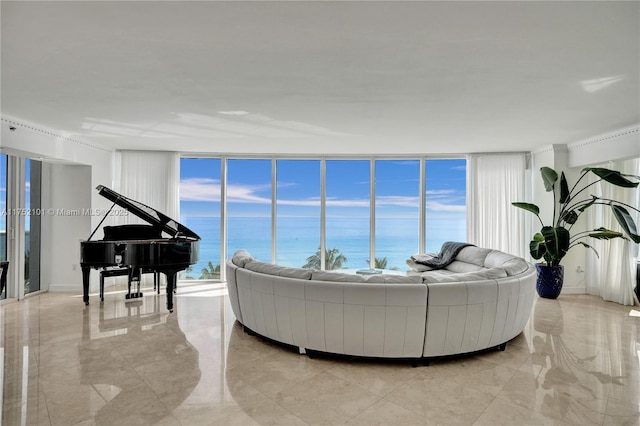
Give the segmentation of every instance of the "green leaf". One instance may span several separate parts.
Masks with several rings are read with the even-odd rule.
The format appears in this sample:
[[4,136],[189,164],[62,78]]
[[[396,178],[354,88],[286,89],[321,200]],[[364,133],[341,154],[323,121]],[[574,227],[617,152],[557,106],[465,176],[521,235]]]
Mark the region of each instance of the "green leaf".
[[625,208],[621,206],[612,204],[611,207],[613,211],[615,217],[618,222],[628,236],[636,243],[640,243],[640,237],[637,230],[635,223],[633,219]]
[[598,259],[599,257],[599,255],[597,251],[591,246],[583,242],[579,242],[575,243],[578,244],[582,245],[587,248],[592,249]]
[[[617,186],[630,188],[637,187],[640,182],[633,182],[624,177],[633,175],[624,175],[617,171],[604,168],[584,168],[583,172],[591,171],[599,177],[607,182]],[[632,177],[638,178],[636,175]]]
[[545,240],[545,244],[547,252],[553,260],[556,263],[565,256],[569,248],[570,242],[570,233],[565,227],[554,227],[546,226],[542,228],[541,233]]
[[552,169],[548,167],[543,167],[540,169],[546,192],[553,191],[555,182],[558,180],[558,176],[556,172]]
[[534,204],[527,203],[521,202],[513,202],[512,205],[519,208],[529,211],[537,215],[539,215],[539,207]]
[[530,242],[529,249],[530,247],[530,253],[533,258],[537,260],[541,258],[546,252],[546,248],[544,244],[544,242],[536,241],[535,239]]
[[588,235],[590,237],[602,240],[608,240],[618,238],[624,238],[624,235],[620,232],[613,231],[602,227],[589,232]]
[[592,200],[578,208],[579,212],[583,212],[588,208],[590,207],[600,198],[592,195]]
[[569,199],[570,193],[567,181],[564,172],[561,173],[560,186],[560,197],[559,201],[563,204]]
[[571,225],[575,223],[579,217],[577,213],[573,210],[566,212],[563,216],[562,220]]

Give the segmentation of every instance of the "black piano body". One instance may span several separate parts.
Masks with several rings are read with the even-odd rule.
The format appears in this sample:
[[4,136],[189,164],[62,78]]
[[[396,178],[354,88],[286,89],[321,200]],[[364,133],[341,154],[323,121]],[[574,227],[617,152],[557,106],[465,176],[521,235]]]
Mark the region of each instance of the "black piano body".
[[[97,189],[102,196],[114,202],[112,209],[116,204],[150,224],[130,224],[115,226],[104,226],[104,239],[92,241],[91,238],[107,216],[107,214],[93,232],[87,241],[81,241],[81,265],[83,280],[83,300],[88,306],[89,300],[89,281],[91,268],[97,269],[117,266],[130,268],[131,274],[139,276],[143,272],[156,272],[165,273],[167,280],[166,296],[168,311],[173,312],[173,293],[178,273],[199,261],[199,243],[200,237],[188,228],[154,209],[136,201],[123,196],[112,190],[103,186],[98,186]],[[163,233],[168,235],[168,238],[163,238]]]

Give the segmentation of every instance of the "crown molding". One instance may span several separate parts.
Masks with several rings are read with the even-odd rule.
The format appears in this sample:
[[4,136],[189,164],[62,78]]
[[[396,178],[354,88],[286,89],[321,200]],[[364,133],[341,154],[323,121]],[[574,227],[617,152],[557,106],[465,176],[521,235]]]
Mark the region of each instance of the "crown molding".
[[581,167],[630,158],[636,158],[640,157],[640,124],[638,124],[568,144],[569,152],[569,167]]
[[6,117],[7,116],[0,116],[0,121],[14,127],[32,131],[50,137],[83,146],[111,153],[113,150],[98,144],[92,143],[82,140],[62,135],[51,130],[39,126],[32,123],[25,122],[18,119]]
[[532,154],[535,155],[551,152],[567,152],[568,148],[566,144],[551,144],[534,151],[532,151]]
[[597,144],[601,144],[605,143],[609,144],[612,142],[635,135],[640,136],[640,124],[621,129],[594,137],[574,142],[567,145],[570,151],[582,148],[590,145]]

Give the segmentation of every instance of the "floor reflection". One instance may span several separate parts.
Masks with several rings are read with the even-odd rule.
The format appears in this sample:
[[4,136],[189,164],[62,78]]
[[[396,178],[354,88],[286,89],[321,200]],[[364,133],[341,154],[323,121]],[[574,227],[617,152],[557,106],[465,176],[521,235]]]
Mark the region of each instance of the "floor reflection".
[[149,290],[141,300],[125,302],[123,292],[107,292],[103,305],[94,300],[86,307],[77,294],[46,293],[0,307],[0,340],[2,425],[150,425],[383,424],[406,425],[426,424],[511,425],[548,424],[640,424],[640,318],[628,317],[629,308],[588,296],[564,296],[556,300],[537,299],[525,331],[509,343],[505,352],[494,351],[434,362],[428,367],[412,368],[404,362],[357,361],[322,357],[313,359],[255,336],[245,334],[233,316],[224,284],[195,284],[179,287],[174,314],[166,312],[164,296]]
[[[155,424],[166,416],[166,410],[170,411],[181,404],[191,393],[200,380],[198,352],[187,340],[179,326],[177,316],[164,314],[164,306],[156,298],[143,302],[138,300],[124,303],[124,312],[109,312],[103,307],[99,312],[98,333],[92,332],[91,309],[83,311],[82,340],[78,346],[80,365],[80,383],[88,385],[106,401],[92,417],[97,424],[134,423],[142,419],[147,423]],[[153,407],[161,404],[162,410]]]
[[614,387],[621,389],[627,386],[633,386],[630,380],[637,380],[637,373],[616,367],[612,359],[619,359],[619,353],[626,349],[618,346],[619,338],[624,332],[624,322],[607,321],[603,322],[598,320],[599,316],[592,311],[581,312],[571,308],[569,317],[565,318],[563,303],[559,300],[539,300],[534,307],[533,316],[533,330],[531,360],[533,369],[536,373],[535,381],[539,406],[542,413],[567,422],[587,424],[604,422],[607,412],[608,401]]

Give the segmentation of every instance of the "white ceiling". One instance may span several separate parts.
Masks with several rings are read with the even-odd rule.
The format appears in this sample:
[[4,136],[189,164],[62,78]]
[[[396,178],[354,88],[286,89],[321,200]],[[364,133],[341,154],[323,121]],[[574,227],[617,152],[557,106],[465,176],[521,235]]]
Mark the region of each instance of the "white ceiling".
[[568,143],[640,123],[640,2],[626,2],[249,2],[185,1],[101,2],[15,2],[1,1],[1,114],[52,128],[67,136],[116,149],[149,149],[194,152],[359,154],[448,153],[531,150],[554,143]]

